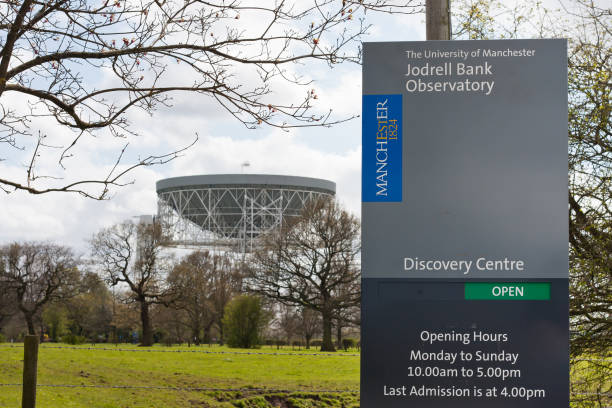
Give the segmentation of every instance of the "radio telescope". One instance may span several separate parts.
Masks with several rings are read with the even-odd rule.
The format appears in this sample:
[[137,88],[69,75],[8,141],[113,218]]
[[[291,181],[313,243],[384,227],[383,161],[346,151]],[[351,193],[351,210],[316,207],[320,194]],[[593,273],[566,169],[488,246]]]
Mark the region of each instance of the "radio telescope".
[[303,177],[276,175],[250,174],[220,174],[216,175],[200,175],[177,177],[159,180],[156,184],[158,199],[158,212],[157,219],[166,230],[173,246],[194,246],[230,248],[242,252],[250,252],[257,244],[256,240],[259,235],[279,226],[286,219],[299,216],[306,203],[310,200],[334,196],[336,188],[335,183],[327,180]]

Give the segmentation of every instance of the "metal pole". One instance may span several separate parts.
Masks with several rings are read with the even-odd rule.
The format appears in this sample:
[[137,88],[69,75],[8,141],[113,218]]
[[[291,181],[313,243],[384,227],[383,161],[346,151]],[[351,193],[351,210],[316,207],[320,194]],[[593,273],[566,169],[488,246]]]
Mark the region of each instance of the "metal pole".
[[450,6],[450,0],[426,0],[426,40],[451,40]]
[[38,353],[38,336],[34,335],[26,335],[24,341],[24,362],[23,379],[22,402],[22,408],[35,408],[36,404],[37,367]]

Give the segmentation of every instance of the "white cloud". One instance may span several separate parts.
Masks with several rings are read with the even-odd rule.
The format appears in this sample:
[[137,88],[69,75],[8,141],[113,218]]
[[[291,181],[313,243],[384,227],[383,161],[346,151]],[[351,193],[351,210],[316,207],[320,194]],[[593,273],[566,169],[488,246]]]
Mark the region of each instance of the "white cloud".
[[358,144],[344,152],[338,153],[320,150],[304,144],[299,130],[287,133],[276,129],[263,138],[240,140],[236,140],[228,136],[206,136],[201,139],[199,144],[188,152],[186,156],[174,162],[170,173],[171,177],[188,175],[218,173],[240,173],[240,164],[247,160],[251,163],[248,173],[293,175],[328,179],[337,183],[337,196],[352,211],[358,214],[360,206],[360,168],[361,152]]
[[[139,169],[129,177],[135,179],[135,183],[118,189],[110,201],[97,201],[84,199],[75,194],[57,193],[36,196],[21,192],[0,196],[0,205],[5,215],[4,225],[0,232],[0,243],[25,240],[48,240],[75,247],[82,252],[87,252],[87,240],[99,229],[138,215],[156,213],[156,201],[155,182],[161,178],[208,173],[240,173],[240,164],[247,159],[252,164],[248,172],[294,175],[329,179],[337,183],[338,198],[354,213],[359,214],[360,149],[356,147],[344,153],[325,152],[305,145],[297,133],[289,133],[281,131],[273,131],[263,138],[237,140],[229,136],[203,136],[198,145],[188,151],[186,155],[165,166]],[[81,175],[85,177],[97,169],[92,164],[91,150],[79,158]]]
[[33,195],[19,191],[0,196],[0,205],[3,215],[3,225],[0,231],[0,243],[35,240],[51,241],[74,247],[81,251],[87,251],[87,240],[98,230],[136,215],[156,213],[155,180],[161,177],[151,168],[137,170],[132,176],[136,178],[135,183],[118,190],[111,201],[97,201],[83,198],[75,194],[61,193],[52,193],[40,195]]

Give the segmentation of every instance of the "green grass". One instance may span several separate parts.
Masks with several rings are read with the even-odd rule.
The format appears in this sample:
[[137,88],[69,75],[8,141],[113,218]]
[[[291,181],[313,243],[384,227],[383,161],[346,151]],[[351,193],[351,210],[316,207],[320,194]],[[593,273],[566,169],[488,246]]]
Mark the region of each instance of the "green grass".
[[[264,355],[185,353],[155,352],[172,350],[189,351],[246,351],[217,347],[170,347],[156,346],[149,352],[135,352],[85,349],[92,346],[81,346],[77,349],[54,349],[42,344],[39,353],[38,383],[42,385],[66,384],[108,386],[112,385],[193,388],[253,389],[252,391],[228,392],[176,390],[89,388],[62,388],[38,387],[37,408],[72,407],[112,408],[163,407],[240,407],[244,408],[285,407],[304,408],[327,407],[358,407],[358,395],[354,393],[320,393],[319,390],[357,390],[359,386],[359,356],[340,356],[340,352],[330,357],[305,355],[317,351],[267,348],[254,351]],[[0,383],[21,383],[23,348],[19,345],[13,348],[0,347]],[[0,407],[16,407],[20,406],[21,392],[20,387],[0,387]],[[121,349],[147,350],[129,345],[119,345]],[[272,355],[276,352],[302,354],[298,355]],[[95,348],[115,348],[111,345],[99,345]],[[297,390],[294,394],[277,390]],[[253,390],[263,388],[270,391]]]
[[[226,347],[167,347],[157,345],[151,349],[127,345],[96,345],[96,349],[109,348],[113,350],[89,350],[90,345],[76,346],[78,349],[58,349],[50,347],[67,345],[46,344],[40,346],[38,383],[42,385],[74,385],[155,387],[240,389],[244,391],[208,391],[153,389],[73,388],[38,387],[37,408],[151,408],[199,407],[208,408],[354,408],[359,406],[359,395],[353,391],[359,389],[359,356],[345,356],[341,354],[359,354],[356,350],[345,353],[320,353],[315,350],[293,350],[288,347],[279,350],[267,347],[251,351],[259,354],[214,354],[185,352],[175,353],[166,351],[205,351],[246,353],[250,350],[230,349]],[[594,369],[589,361],[574,364],[572,372],[573,389],[578,392],[610,392],[611,380],[608,363],[605,369]],[[0,347],[0,384],[13,384],[22,382],[23,348],[21,344],[10,347],[3,343]],[[20,407],[21,387],[0,387],[0,408]],[[602,406],[586,398],[581,402],[572,403],[572,407],[597,407]],[[321,390],[348,391],[344,393],[326,393]],[[312,353],[332,355],[330,357],[306,355]],[[117,348],[138,351],[113,351]],[[295,354],[291,355],[274,355],[274,353]],[[278,390],[293,390],[296,392],[282,392]]]

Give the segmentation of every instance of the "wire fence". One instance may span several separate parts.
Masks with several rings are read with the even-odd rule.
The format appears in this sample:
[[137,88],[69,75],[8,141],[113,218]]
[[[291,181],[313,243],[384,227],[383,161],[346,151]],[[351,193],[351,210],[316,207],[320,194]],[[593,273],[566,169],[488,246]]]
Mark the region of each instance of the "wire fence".
[[[60,388],[87,388],[110,389],[137,389],[152,390],[175,391],[200,392],[235,392],[276,393],[321,393],[334,394],[351,393],[355,394],[361,391],[357,389],[339,390],[319,389],[303,390],[260,388],[225,388],[203,387],[174,387],[152,386],[111,385],[97,385],[75,384],[37,384],[37,387]],[[612,397],[612,393],[580,392],[578,393],[572,393],[572,395],[579,396],[599,396]],[[8,383],[6,384],[0,383],[0,387],[20,387],[24,384],[18,383]]]
[[[246,355],[261,355],[284,356],[313,356],[336,357],[359,357],[361,353],[348,353],[344,352],[336,353],[319,353],[305,352],[301,353],[289,352],[263,352],[259,351],[255,352],[235,351],[219,351],[195,349],[191,350],[185,350],[175,349],[167,350],[154,348],[146,349],[130,349],[114,347],[68,346],[58,346],[40,345],[39,349],[67,349],[78,350],[101,351],[135,352],[148,353],[154,352],[159,353],[192,353],[215,354]],[[606,358],[581,358],[572,360],[575,362],[612,362],[612,357]],[[0,348],[23,348],[23,344],[0,344]]]
[[[337,390],[322,389],[302,390],[281,389],[261,388],[222,388],[200,387],[173,387],[151,386],[112,385],[98,385],[76,384],[37,384],[37,387],[64,388],[91,388],[114,389],[134,389],[157,390],[171,391],[208,392],[246,392],[269,393],[360,393],[359,389]],[[612,393],[580,392],[578,393],[572,393],[572,395],[581,396],[601,396],[612,397]],[[18,383],[8,383],[6,384],[0,383],[0,387],[20,387],[24,384]]]
[[[129,389],[152,390],[175,391],[198,392],[215,392],[268,393],[314,393],[333,394],[358,393],[361,391],[355,389],[343,390],[330,390],[324,389],[302,390],[281,389],[261,388],[226,388],[204,387],[174,387],[152,386],[113,385],[97,385],[75,384],[37,384],[37,387],[58,388],[83,388],[106,389]],[[24,384],[18,383],[0,384],[0,387],[20,387]]]
[[[214,354],[247,355],[259,355],[282,356],[302,356],[337,357],[359,357],[360,353],[314,353],[306,352],[302,353],[282,352],[255,352],[233,351],[219,351],[195,349],[193,350],[167,350],[154,348],[148,349],[131,349],[121,348],[99,347],[95,347],[63,346],[51,346],[41,345],[38,349],[67,349],[78,350],[101,351],[139,352],[142,353],[191,353]],[[23,348],[23,345],[14,345],[0,345],[0,347],[11,348]]]

